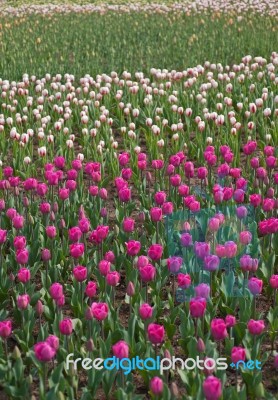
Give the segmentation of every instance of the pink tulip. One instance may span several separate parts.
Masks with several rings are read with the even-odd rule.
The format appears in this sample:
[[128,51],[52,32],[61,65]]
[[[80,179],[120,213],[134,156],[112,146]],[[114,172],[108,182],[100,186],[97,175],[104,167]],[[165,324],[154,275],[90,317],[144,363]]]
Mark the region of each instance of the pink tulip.
[[57,283],[53,283],[50,287],[49,292],[52,299],[56,300],[63,296],[63,286],[61,284]]
[[83,256],[84,252],[84,248],[85,248],[83,243],[75,243],[70,245],[70,253],[71,257],[75,258],[79,258],[79,257]]
[[68,318],[66,318],[59,322],[59,331],[60,331],[62,335],[67,335],[65,336],[71,335],[71,334],[73,330],[72,320]]
[[93,281],[89,281],[85,289],[85,293],[89,298],[93,298],[96,294],[97,288],[97,284]]
[[166,198],[166,193],[163,191],[155,193],[154,198],[156,204],[162,206],[164,202],[165,204]]
[[211,375],[212,376],[207,377],[203,383],[203,390],[206,400],[218,400],[222,395],[222,386],[221,381],[220,379],[216,377]]
[[196,254],[198,258],[203,259],[208,255],[209,255],[210,251],[210,244],[205,242],[195,242],[194,247],[195,254]]
[[162,211],[163,215],[169,215],[173,213],[173,211],[174,207],[172,202],[165,202],[162,206]]
[[240,347],[233,347],[231,353],[231,359],[234,364],[238,364],[236,363],[240,361],[245,361],[246,357],[246,352],[244,348]]
[[27,308],[30,302],[30,296],[27,294],[23,294],[25,295],[19,295],[17,298],[17,305],[19,309],[23,310]]
[[171,273],[176,274],[181,268],[183,261],[184,260],[180,257],[172,256],[167,259],[167,265],[168,269]]
[[51,207],[50,203],[44,202],[40,204],[39,209],[41,213],[45,215],[50,213],[51,211]]
[[101,225],[99,225],[96,229],[96,233],[99,240],[102,241],[106,239],[109,233],[109,226]]
[[236,318],[232,315],[227,315],[225,318],[226,327],[229,328],[233,327],[236,323]]
[[214,271],[218,269],[220,261],[218,257],[219,256],[213,255],[209,255],[205,257],[204,262],[204,269],[208,271]]
[[8,321],[1,321],[0,324],[0,337],[4,339],[8,338],[11,334],[12,330],[12,324],[10,320],[6,320]]
[[138,257],[137,262],[137,268],[139,269],[143,267],[144,267],[149,264],[149,260],[148,257],[142,255]]
[[59,348],[59,338],[57,336],[53,335],[49,335],[46,339],[45,342],[48,343],[56,352]]
[[129,354],[129,347],[127,343],[123,340],[121,340],[112,346],[112,351],[114,356],[119,359],[128,358]]
[[29,255],[29,253],[27,249],[20,249],[16,251],[16,262],[21,265],[24,265],[28,263]]
[[228,335],[226,328],[226,324],[224,320],[219,318],[218,318],[211,320],[211,333],[214,339],[217,340],[221,340],[225,339]]
[[105,276],[110,272],[111,264],[110,262],[105,260],[101,260],[98,265],[99,270],[101,274],[101,275]]
[[86,218],[81,218],[78,223],[78,226],[82,233],[84,234],[89,232],[90,228],[90,221]]
[[42,249],[41,254],[41,258],[43,262],[46,262],[50,260],[51,258],[51,253],[49,249],[45,248],[46,249]]
[[0,229],[0,245],[5,243],[7,239],[7,230],[4,230]]
[[13,220],[13,218],[17,215],[17,211],[15,209],[11,208],[9,208],[6,213],[7,217],[11,220]]
[[103,200],[107,200],[108,196],[108,193],[106,189],[105,188],[101,188],[99,191],[99,197]]
[[133,218],[126,217],[123,221],[123,231],[127,233],[130,233],[134,231],[134,226],[135,222]]
[[255,296],[261,293],[262,292],[263,282],[263,281],[255,277],[253,277],[249,279],[248,284],[248,288],[253,295]]
[[120,280],[120,274],[116,271],[111,271],[113,272],[108,272],[106,276],[106,281],[109,286],[117,286]]
[[151,323],[148,327],[147,331],[148,335],[148,338],[152,344],[159,344],[163,342],[164,341],[165,331],[164,327],[161,325],[153,323]]
[[153,309],[149,304],[145,303],[139,307],[139,314],[142,319],[142,320],[146,320],[151,318],[153,314]]
[[191,283],[191,279],[190,275],[181,273],[180,272],[177,276],[177,279],[178,287],[182,289],[186,289],[190,287]]
[[34,349],[35,355],[38,360],[42,362],[47,362],[51,360],[55,356],[56,352],[56,351],[50,344],[45,341],[46,342],[38,342],[38,343],[34,345]]
[[251,232],[247,231],[242,231],[239,236],[239,240],[241,244],[246,245],[250,243],[251,243],[252,239],[252,235]]
[[270,282],[270,286],[274,289],[278,289],[278,275],[272,275],[269,282]]
[[156,396],[159,396],[163,391],[164,384],[162,379],[158,377],[153,377],[150,382],[150,389],[152,393]]
[[20,215],[16,215],[18,216],[15,216],[12,220],[13,227],[18,230],[23,228],[24,222],[24,217]]
[[26,268],[21,268],[18,273],[18,278],[20,282],[25,283],[29,281],[31,277],[30,270]]
[[100,321],[104,320],[108,315],[108,310],[109,312],[108,305],[105,303],[98,303],[94,302],[91,307],[92,312],[94,317],[95,318]]
[[86,280],[87,276],[87,268],[85,266],[79,265],[75,267],[74,266],[73,273],[74,277],[78,282],[82,282]]
[[157,207],[154,207],[150,209],[150,215],[152,222],[157,222],[161,221],[163,216],[162,211],[162,209]]
[[141,248],[141,243],[139,241],[131,240],[130,241],[125,243],[126,245],[127,250],[127,254],[130,256],[134,256],[138,254]]
[[222,258],[226,257],[226,250],[225,245],[217,244],[216,247],[215,251],[218,257]]
[[249,331],[251,335],[260,335],[263,331],[265,329],[265,325],[263,320],[255,320],[251,319],[248,323],[247,325],[248,331]]
[[127,286],[126,292],[129,297],[130,297],[134,296],[135,292],[134,284],[131,282],[129,282]]
[[113,251],[109,251],[105,253],[104,258],[106,260],[110,262],[110,263],[114,263],[115,259],[115,255],[114,255]]
[[68,232],[69,238],[70,241],[73,242],[78,242],[82,236],[82,232],[79,227],[72,227],[74,228],[70,228]]
[[211,218],[209,221],[208,225],[208,229],[212,232],[217,232],[220,226],[220,222],[218,218]]
[[206,310],[206,300],[203,298],[199,298],[192,298],[190,301],[189,306],[190,314],[192,318],[201,318],[203,317]]
[[237,252],[237,246],[233,241],[229,241],[225,243],[225,254],[227,258],[232,258],[236,256]]
[[130,201],[131,199],[131,190],[128,188],[123,188],[121,189],[120,189],[118,194],[119,196],[120,201],[124,202],[125,203]]
[[156,268],[150,264],[149,264],[145,266],[140,268],[139,271],[140,276],[143,282],[148,282],[154,280],[156,273]]
[[[149,256],[151,260],[156,261],[160,260],[162,256],[163,252],[163,246],[160,244],[153,244],[149,247],[148,254],[148,258]],[[148,264],[148,260],[147,258],[145,266],[146,265]],[[139,260],[139,258],[137,264],[139,268]],[[140,258],[142,256],[138,257]],[[144,257],[143,255],[142,257]]]
[[54,239],[56,235],[56,227],[54,226],[47,226],[46,228],[46,232],[47,236],[51,239]]
[[194,287],[195,295],[197,297],[199,297],[207,299],[209,298],[210,290],[210,286],[204,283],[202,283]]

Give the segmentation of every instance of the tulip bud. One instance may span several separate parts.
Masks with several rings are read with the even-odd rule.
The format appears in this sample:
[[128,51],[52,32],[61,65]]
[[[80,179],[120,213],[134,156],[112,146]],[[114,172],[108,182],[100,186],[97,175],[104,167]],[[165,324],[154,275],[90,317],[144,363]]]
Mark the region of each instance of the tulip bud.
[[29,200],[26,196],[24,197],[23,198],[23,205],[26,209],[29,205]]
[[200,337],[197,342],[197,350],[200,354],[201,353],[205,351],[205,345],[202,339]]
[[11,282],[14,282],[15,278],[14,274],[12,273],[10,273],[9,278]]
[[127,286],[127,290],[126,291],[128,296],[132,297],[132,295],[133,297],[135,293],[135,289],[134,286],[132,282],[129,282]]
[[253,184],[254,188],[258,188],[259,186],[259,182],[257,178],[253,181]]
[[39,299],[36,305],[36,311],[38,315],[42,315],[44,310],[44,307],[41,301]]
[[186,221],[183,225],[183,229],[186,231],[190,231],[190,226],[189,222]]
[[28,385],[31,385],[33,383],[33,379],[32,375],[28,375],[26,379]]
[[179,396],[179,390],[177,384],[174,382],[172,382],[170,388],[172,394],[174,398],[178,398]]
[[50,221],[53,222],[55,221],[55,215],[53,211],[52,211],[50,215]]
[[93,319],[93,315],[91,307],[88,307],[85,312],[85,319],[87,320],[91,320]]
[[138,218],[139,222],[144,222],[145,220],[145,214],[142,210],[140,213],[139,211]]
[[171,360],[171,355],[169,350],[167,349],[165,349],[164,354],[164,358],[166,358],[170,360]]
[[56,213],[58,212],[58,203],[56,202],[54,202],[52,208],[53,212]]
[[118,225],[115,225],[114,230],[116,236],[120,235],[119,234],[119,229]]
[[256,398],[259,398],[260,399],[265,397],[265,392],[264,387],[261,381],[260,383],[255,386],[255,392]]
[[65,400],[65,396],[64,396],[63,392],[59,391],[58,394],[57,398],[58,396],[58,400]]
[[266,176],[263,181],[266,186],[270,185],[269,184],[269,178]]
[[65,229],[66,225],[65,220],[63,219],[61,219],[59,226],[61,230],[64,229]]
[[34,225],[34,219],[31,214],[28,214],[28,222],[30,225]]
[[93,352],[95,347],[94,344],[92,337],[91,339],[89,339],[86,343],[86,348],[88,352]]
[[152,176],[150,172],[148,170],[146,173],[146,180],[149,182],[153,181],[152,180]]
[[16,345],[13,351],[12,356],[15,360],[20,358],[21,357],[21,353],[18,347]]
[[105,208],[101,208],[100,213],[101,217],[104,218],[107,216],[107,209]]

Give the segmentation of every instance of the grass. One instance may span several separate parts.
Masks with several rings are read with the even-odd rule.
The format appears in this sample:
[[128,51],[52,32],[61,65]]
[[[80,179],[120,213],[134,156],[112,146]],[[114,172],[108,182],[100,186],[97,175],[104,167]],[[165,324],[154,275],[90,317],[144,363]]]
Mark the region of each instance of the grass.
[[269,57],[278,41],[278,27],[274,18],[255,15],[245,15],[240,22],[235,14],[229,16],[213,14],[205,16],[171,13],[164,15],[143,13],[125,14],[109,12],[104,15],[94,14],[77,14],[42,16],[31,15],[14,19],[1,17],[0,22],[0,74],[3,79],[21,79],[23,72],[40,76],[46,73],[71,73],[79,77],[85,74],[109,73],[113,70],[119,72],[126,70],[133,72],[140,70],[146,73],[151,67],[181,70],[187,67],[202,64],[207,60],[217,63],[230,64],[241,61],[242,56],[247,55]]

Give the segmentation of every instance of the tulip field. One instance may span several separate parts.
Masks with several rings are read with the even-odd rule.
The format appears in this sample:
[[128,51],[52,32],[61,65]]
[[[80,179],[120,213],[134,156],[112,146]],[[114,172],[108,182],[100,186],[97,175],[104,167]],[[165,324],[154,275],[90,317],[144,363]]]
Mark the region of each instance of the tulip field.
[[276,400],[278,393],[278,25],[278,11],[274,1],[229,2],[200,0],[160,5],[143,2],[126,4],[110,3],[32,4],[15,1],[0,3],[0,399],[25,400],[138,400],[142,399],[163,400]]

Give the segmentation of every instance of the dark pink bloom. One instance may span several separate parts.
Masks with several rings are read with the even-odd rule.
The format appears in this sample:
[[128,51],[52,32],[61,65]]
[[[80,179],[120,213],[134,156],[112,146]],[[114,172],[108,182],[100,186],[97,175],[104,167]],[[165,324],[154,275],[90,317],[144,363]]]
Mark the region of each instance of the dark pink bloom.
[[61,333],[61,334],[66,335],[71,335],[71,334],[73,330],[72,320],[68,318],[61,320],[59,324],[59,329]]
[[29,281],[31,277],[30,270],[27,268],[21,268],[18,273],[18,275],[17,275],[20,282],[25,283]]
[[163,342],[164,341],[165,331],[163,325],[155,324],[156,323],[151,323],[148,327],[147,334],[148,332],[148,337],[151,343],[154,344],[159,344]]
[[94,317],[95,318],[100,321],[104,320],[108,315],[108,310],[109,312],[108,305],[105,303],[98,303],[94,302],[91,307],[92,312]]
[[206,310],[206,299],[201,297],[196,297],[198,298],[192,298],[190,301],[189,306],[190,314],[192,318],[202,318]]
[[130,256],[134,256],[138,254],[141,248],[141,243],[139,241],[131,240],[129,242],[125,243],[126,245],[127,250],[127,254]]
[[226,327],[226,324],[224,320],[219,318],[216,318],[211,321],[211,333],[214,339],[217,340],[221,340],[225,339],[228,335]]
[[23,310],[27,308],[30,302],[30,296],[27,294],[22,294],[24,295],[19,295],[17,298],[17,305],[19,309]]
[[85,266],[79,265],[75,267],[74,266],[73,272],[74,278],[79,282],[83,282],[87,277],[87,268]]
[[112,346],[112,351],[114,356],[119,359],[128,358],[129,354],[129,347],[127,343],[125,341],[121,340]]
[[38,360],[42,362],[47,362],[51,360],[55,356],[56,352],[56,351],[50,344],[45,341],[46,342],[38,342],[38,343],[34,345],[34,349],[35,355]]
[[150,319],[151,318],[153,313],[153,309],[149,304],[145,303],[143,303],[139,308],[139,313],[140,317],[144,320]]
[[4,339],[5,339],[11,335],[12,329],[12,324],[10,320],[6,320],[8,321],[1,321],[0,324],[0,337]]

